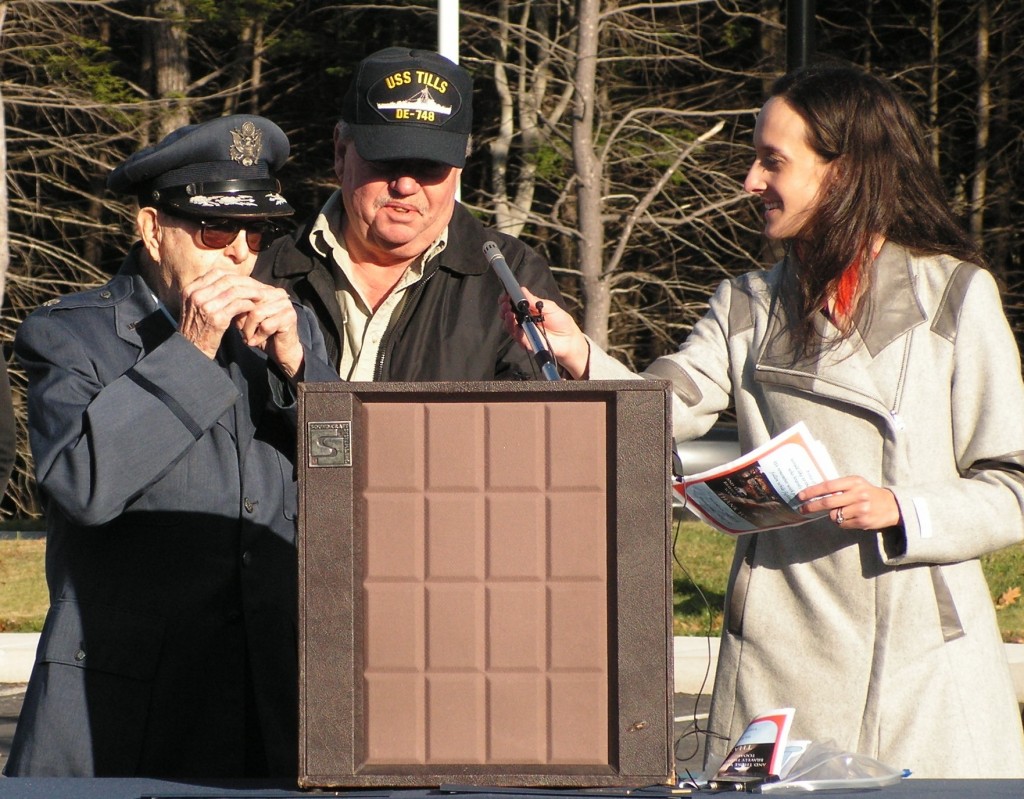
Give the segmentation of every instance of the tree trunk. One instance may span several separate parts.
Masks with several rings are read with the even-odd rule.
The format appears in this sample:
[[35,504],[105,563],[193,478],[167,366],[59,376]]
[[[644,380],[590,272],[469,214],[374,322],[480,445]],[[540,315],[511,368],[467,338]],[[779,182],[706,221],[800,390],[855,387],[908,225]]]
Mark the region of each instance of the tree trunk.
[[[9,208],[7,188],[7,179],[5,110],[2,86],[0,86],[0,307],[3,303],[4,292],[10,261],[9,224]],[[1,40],[7,9],[7,2],[0,2],[0,38]]]
[[[994,190],[989,191],[989,220],[986,226],[986,254],[989,264],[997,274],[1005,280],[1013,267],[1012,258],[1016,227],[1016,221],[1013,209],[1016,199],[1013,189],[1017,167],[1016,154],[996,145],[990,168]],[[1019,43],[1018,28],[1012,19],[1001,25],[996,25],[996,52],[992,59],[993,67],[991,77],[992,88],[993,130],[1012,132],[1014,122],[1011,116],[1011,99],[1014,93],[1012,89],[1016,77],[1013,65],[1017,60],[1006,57],[1015,51]]]
[[777,74],[785,70],[785,47],[784,26],[781,16],[781,10],[783,3],[778,0],[761,0],[760,16],[762,20],[759,25],[762,62],[767,67],[761,82],[763,87],[762,96],[767,97]]
[[928,124],[930,132],[930,140],[933,164],[939,169],[940,161],[941,130],[939,122],[940,72],[940,48],[941,28],[939,16],[940,0],[931,0],[930,15],[930,62],[928,104]]
[[583,331],[602,347],[607,347],[610,310],[610,292],[603,270],[604,227],[602,222],[601,171],[595,140],[595,120],[596,84],[600,5],[599,0],[580,0],[578,8],[574,106],[572,133],[572,146],[577,184],[578,229],[580,234],[578,260],[582,283],[582,300],[585,308]]
[[984,234],[984,214],[987,198],[987,186],[990,130],[991,126],[991,86],[989,50],[990,19],[989,0],[979,0],[977,8],[978,12],[977,33],[977,67],[978,85],[976,109],[975,170],[971,191],[971,204],[970,231],[977,241],[981,242]]
[[253,19],[251,74],[250,78],[251,90],[251,97],[249,105],[251,113],[260,115],[263,111],[261,103],[261,95],[263,76],[265,37],[265,27],[262,19]]
[[[505,0],[499,4],[493,66],[495,87],[499,101],[499,116],[497,133],[490,145],[495,227],[515,237],[522,235],[532,209],[537,181],[536,155],[541,143],[539,115],[549,86],[553,42],[545,34],[550,15],[542,5],[524,4],[521,17],[514,22],[510,17],[509,3]],[[510,158],[516,136],[516,118],[518,114],[518,169],[514,184],[509,181]],[[522,34],[532,28],[542,33],[532,41]]]
[[158,126],[158,139],[190,122],[188,106],[184,102],[189,81],[188,52],[188,35],[184,0],[155,0],[152,14],[160,20],[152,24],[153,44],[154,85],[156,97],[162,101],[163,109]]

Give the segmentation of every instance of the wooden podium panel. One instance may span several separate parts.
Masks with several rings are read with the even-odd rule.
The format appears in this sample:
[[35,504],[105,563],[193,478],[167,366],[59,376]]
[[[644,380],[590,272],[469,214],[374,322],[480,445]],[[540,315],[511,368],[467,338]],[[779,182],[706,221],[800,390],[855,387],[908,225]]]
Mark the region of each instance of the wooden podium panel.
[[671,511],[668,478],[671,447],[667,383],[648,381],[595,382],[302,384],[299,403],[300,783],[303,787],[436,786],[448,783],[521,786],[645,785],[668,782],[672,775]]

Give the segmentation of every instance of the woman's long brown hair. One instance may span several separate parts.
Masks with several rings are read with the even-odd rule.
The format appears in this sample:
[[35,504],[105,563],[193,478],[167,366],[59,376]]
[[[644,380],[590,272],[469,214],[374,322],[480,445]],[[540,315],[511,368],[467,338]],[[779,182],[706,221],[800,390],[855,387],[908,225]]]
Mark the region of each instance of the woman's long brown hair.
[[[949,254],[977,264],[983,263],[983,255],[950,209],[939,174],[926,149],[926,138],[915,113],[905,99],[887,82],[852,66],[820,65],[791,72],[775,81],[769,96],[782,98],[805,121],[809,146],[831,166],[815,208],[796,239],[787,242],[792,270],[787,293],[787,310],[798,356],[810,353],[816,343],[815,318],[835,290],[842,272],[853,263],[869,265],[871,243],[880,235],[919,254]],[[858,280],[863,287],[871,280],[871,268],[862,268]],[[852,327],[843,330],[842,337],[850,334]]]

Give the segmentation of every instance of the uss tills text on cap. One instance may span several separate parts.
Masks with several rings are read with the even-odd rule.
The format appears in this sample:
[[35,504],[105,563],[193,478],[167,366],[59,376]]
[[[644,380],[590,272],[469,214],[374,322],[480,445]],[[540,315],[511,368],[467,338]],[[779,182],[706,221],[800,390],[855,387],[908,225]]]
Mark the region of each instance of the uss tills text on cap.
[[465,166],[467,146],[472,127],[472,79],[468,72],[440,54],[425,50],[391,47],[374,53],[360,62],[343,102],[342,119],[349,124],[358,154],[369,161],[419,159],[446,163],[459,168]]
[[276,124],[265,118],[253,115],[232,115],[181,128],[169,134],[157,144],[137,152],[110,173],[106,184],[112,191],[137,194],[140,205],[158,207],[190,217],[217,218],[260,218],[292,215],[294,211],[280,192],[276,173],[287,159],[290,148],[287,136]]

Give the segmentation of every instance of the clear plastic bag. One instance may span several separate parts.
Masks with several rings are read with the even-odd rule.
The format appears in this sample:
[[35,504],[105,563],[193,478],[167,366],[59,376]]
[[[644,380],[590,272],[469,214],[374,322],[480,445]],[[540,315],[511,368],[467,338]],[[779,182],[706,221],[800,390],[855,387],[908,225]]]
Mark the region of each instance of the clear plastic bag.
[[835,789],[853,790],[885,787],[900,782],[904,775],[902,770],[891,767],[871,757],[842,750],[831,740],[811,742],[781,780],[763,783],[758,789],[762,793],[799,793],[813,791]]

